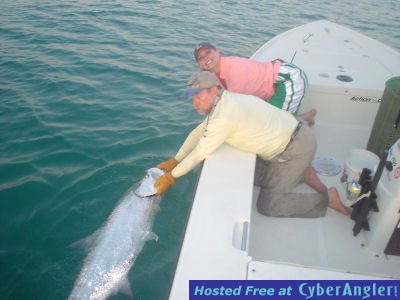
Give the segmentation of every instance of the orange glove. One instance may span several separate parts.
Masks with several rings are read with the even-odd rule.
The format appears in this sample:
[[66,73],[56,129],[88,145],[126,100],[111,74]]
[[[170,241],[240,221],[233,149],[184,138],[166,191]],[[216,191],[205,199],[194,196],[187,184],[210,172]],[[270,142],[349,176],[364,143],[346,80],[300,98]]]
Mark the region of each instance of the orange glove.
[[170,172],[177,166],[178,162],[175,158],[174,159],[173,157],[168,160],[161,163],[156,166],[157,168],[162,169],[166,172]]
[[169,188],[171,184],[175,184],[175,178],[170,174],[172,173],[166,173],[158,178],[154,184],[154,186],[157,190],[156,194],[159,195],[161,195],[165,193]]

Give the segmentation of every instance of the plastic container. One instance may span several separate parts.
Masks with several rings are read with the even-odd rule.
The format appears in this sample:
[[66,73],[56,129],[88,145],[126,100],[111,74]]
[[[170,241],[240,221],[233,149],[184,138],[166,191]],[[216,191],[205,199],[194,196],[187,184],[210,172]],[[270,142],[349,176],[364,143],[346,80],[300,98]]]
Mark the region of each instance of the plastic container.
[[360,176],[363,168],[367,168],[371,170],[371,176],[373,176],[379,163],[379,157],[374,153],[370,151],[363,149],[354,149],[350,151],[348,158],[345,162],[341,180],[346,185],[351,182],[358,182]]
[[350,182],[348,182],[346,188],[346,194],[347,198],[345,202],[345,206],[350,207],[358,201],[358,196],[359,198],[362,188],[362,186],[358,183],[354,181]]
[[387,81],[380,105],[376,116],[368,143],[367,149],[381,157],[385,147],[391,147],[400,137],[400,76],[391,78]]

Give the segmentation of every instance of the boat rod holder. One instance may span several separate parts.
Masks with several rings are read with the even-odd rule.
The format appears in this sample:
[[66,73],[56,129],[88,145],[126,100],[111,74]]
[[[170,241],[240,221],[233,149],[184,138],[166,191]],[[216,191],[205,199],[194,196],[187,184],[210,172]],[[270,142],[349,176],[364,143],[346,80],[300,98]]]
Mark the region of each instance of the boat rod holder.
[[388,156],[389,151],[389,147],[386,147],[380,159],[380,161],[374,176],[373,180],[371,180],[371,169],[364,168],[360,176],[359,183],[362,187],[361,194],[368,194],[370,195],[357,202],[352,206],[353,210],[351,214],[351,219],[355,221],[353,228],[353,235],[357,236],[359,232],[363,229],[369,231],[370,229],[367,218],[370,210],[378,212],[379,210],[376,200],[377,196],[375,192],[382,174],[383,170],[387,164],[386,160]]

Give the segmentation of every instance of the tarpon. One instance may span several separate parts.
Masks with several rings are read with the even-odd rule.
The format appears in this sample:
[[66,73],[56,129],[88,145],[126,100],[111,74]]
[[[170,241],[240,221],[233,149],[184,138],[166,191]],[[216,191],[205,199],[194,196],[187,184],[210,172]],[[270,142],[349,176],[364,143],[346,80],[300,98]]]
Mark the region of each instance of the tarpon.
[[[154,184],[157,178],[164,174],[164,171],[156,168],[150,168],[147,172],[145,177],[140,181],[139,186],[135,186],[128,191],[111,214],[102,228],[89,238],[82,240],[86,244],[91,244],[90,250],[86,258],[78,278],[68,299],[105,299],[111,295],[123,290],[132,300],[133,296],[127,277],[128,273],[142,249],[146,241],[158,238],[155,234],[151,232],[151,229],[155,215],[159,208],[160,196],[155,195],[156,191]],[[83,242],[77,242],[71,246],[75,246]]]

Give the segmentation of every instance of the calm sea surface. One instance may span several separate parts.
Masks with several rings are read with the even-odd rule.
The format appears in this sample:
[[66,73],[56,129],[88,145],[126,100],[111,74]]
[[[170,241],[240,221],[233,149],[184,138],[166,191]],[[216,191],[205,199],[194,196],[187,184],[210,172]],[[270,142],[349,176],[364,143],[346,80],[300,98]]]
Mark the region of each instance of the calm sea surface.
[[[0,10],[0,299],[67,299],[86,254],[76,249],[66,248],[70,244],[89,235],[101,226],[128,188],[143,176],[144,171],[174,154],[188,133],[201,119],[188,102],[178,100],[188,78],[197,68],[192,56],[193,47],[198,41],[207,40],[214,43],[226,54],[249,56],[259,47],[278,33],[310,21],[326,19],[351,27],[400,50],[400,2],[396,0],[326,1],[293,0],[265,1],[206,0],[190,1],[157,0],[147,1],[26,1],[1,1]],[[164,197],[153,228],[159,237],[158,242],[148,242],[129,275],[135,299],[154,300],[167,298],[199,169],[181,178]],[[123,294],[112,299],[127,299]]]

